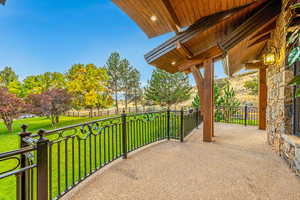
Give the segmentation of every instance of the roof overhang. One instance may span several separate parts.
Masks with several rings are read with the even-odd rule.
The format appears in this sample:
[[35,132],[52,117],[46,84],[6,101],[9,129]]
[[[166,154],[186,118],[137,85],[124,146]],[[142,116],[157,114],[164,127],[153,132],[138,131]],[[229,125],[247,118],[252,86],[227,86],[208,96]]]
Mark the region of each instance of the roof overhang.
[[248,60],[256,59],[259,55],[266,42],[270,37],[270,33],[275,27],[275,20],[279,13],[281,7],[278,1],[271,1],[254,8],[255,4],[251,4],[221,12],[215,14],[201,19],[184,32],[172,38],[158,47],[146,54],[145,58],[148,63],[171,73],[174,73],[179,71],[188,72],[190,67],[196,64],[200,67],[204,60],[209,58],[220,59],[227,56],[228,65],[224,70],[229,76],[240,70]]
[[[209,16],[215,13],[225,11],[255,2],[263,1],[265,0],[211,0],[207,1],[199,0],[111,0],[119,7],[129,16],[134,20],[141,29],[145,32],[147,36],[151,38],[165,33],[172,32],[180,33],[181,29],[190,26],[200,19],[204,17]],[[154,15],[156,20],[152,20]]]
[[[134,19],[141,28],[151,37],[170,31],[174,31],[178,34],[145,55],[145,58],[148,63],[171,73],[175,73],[179,71],[190,72],[190,67],[196,65],[201,67],[203,61],[209,58],[218,59],[226,58],[225,72],[230,75],[240,70],[246,64],[258,58],[267,41],[271,36],[271,32],[276,26],[275,21],[281,10],[281,0],[239,1],[231,1],[223,0],[220,2],[226,2],[227,7],[219,6],[220,1],[215,0],[207,1],[206,4],[216,8],[212,13],[208,8],[202,1],[194,0],[146,0],[142,1],[138,0],[112,0],[117,4],[130,16]],[[192,7],[195,11],[188,13],[183,18],[181,11],[176,9],[179,3],[184,11],[188,10],[187,5],[191,6],[195,2],[199,2]],[[153,25],[149,21],[150,13],[154,13],[162,20]],[[170,28],[170,22],[177,21],[176,27],[190,26],[184,31],[180,31]],[[172,20],[164,20],[164,16],[168,15]],[[202,16],[195,20],[195,15],[200,17],[200,12]],[[178,2],[186,2],[184,5]],[[149,5],[146,8],[144,4]],[[138,5],[143,4],[143,6]]]

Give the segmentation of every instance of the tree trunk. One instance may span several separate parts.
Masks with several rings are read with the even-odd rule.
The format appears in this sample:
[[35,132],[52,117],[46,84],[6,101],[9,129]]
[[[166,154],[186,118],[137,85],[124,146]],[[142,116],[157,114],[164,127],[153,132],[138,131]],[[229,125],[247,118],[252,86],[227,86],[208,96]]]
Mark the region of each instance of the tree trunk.
[[93,108],[90,108],[90,118],[94,117],[93,116]]
[[55,122],[56,124],[59,123],[59,118],[58,114],[55,118]]
[[128,95],[126,90],[125,95],[125,109],[127,112],[128,102]]
[[4,115],[3,117],[2,115],[2,120],[3,120],[6,127],[9,133],[12,133],[13,130],[12,126],[13,122],[13,120],[10,116],[6,115]]
[[118,103],[118,94],[119,93],[115,92],[115,101],[117,113],[119,112]]
[[5,122],[5,124],[9,133],[12,133],[13,131],[12,124],[13,124],[12,120],[9,120]]
[[56,125],[55,124],[55,116],[53,115],[51,115],[52,126]]
[[137,99],[137,95],[135,91],[135,94],[134,99],[136,112],[138,112]]

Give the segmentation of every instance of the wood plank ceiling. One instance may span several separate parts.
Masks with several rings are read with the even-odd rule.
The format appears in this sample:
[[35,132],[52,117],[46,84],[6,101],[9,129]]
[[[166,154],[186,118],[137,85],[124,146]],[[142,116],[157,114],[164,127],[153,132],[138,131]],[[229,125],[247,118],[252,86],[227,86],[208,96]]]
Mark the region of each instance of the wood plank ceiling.
[[[151,38],[168,32],[172,32],[176,31],[174,27],[178,26],[181,28],[187,27],[193,24],[198,20],[203,17],[208,16],[217,12],[223,11],[258,1],[256,0],[111,0],[119,7],[138,24],[139,27]],[[152,21],[151,17],[156,15],[157,21]]]
[[[226,54],[227,66],[225,71],[229,76],[243,68],[245,63],[257,58],[264,47],[266,42],[270,37],[270,31],[275,28],[275,21],[276,17],[280,11],[280,6],[277,0],[262,0],[258,1],[252,0],[212,0],[208,1],[202,0],[112,0],[119,6],[140,26],[149,37],[153,37],[168,32],[173,31],[178,34],[144,56],[149,64],[173,73],[180,71],[185,71],[191,66],[208,57],[222,57]],[[151,16],[157,16],[157,21],[151,21]],[[182,27],[188,27],[185,31],[179,32]],[[197,58],[192,60],[190,58]]]

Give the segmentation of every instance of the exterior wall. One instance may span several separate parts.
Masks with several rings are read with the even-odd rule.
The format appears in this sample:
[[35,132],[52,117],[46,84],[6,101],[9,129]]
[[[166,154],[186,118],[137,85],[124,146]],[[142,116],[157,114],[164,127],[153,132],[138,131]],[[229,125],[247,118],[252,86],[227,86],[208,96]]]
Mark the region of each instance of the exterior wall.
[[272,38],[268,43],[266,48],[275,47],[276,51],[276,56],[278,59],[274,66],[269,66],[267,70],[268,101],[267,110],[267,124],[268,142],[281,157],[286,160],[290,167],[300,176],[300,138],[293,135],[293,87],[286,85],[293,77],[293,67],[288,67],[286,64],[286,39],[287,29],[286,25],[291,16],[291,12],[287,5],[288,0],[283,0],[283,6],[282,11],[278,19],[276,28],[272,34]]

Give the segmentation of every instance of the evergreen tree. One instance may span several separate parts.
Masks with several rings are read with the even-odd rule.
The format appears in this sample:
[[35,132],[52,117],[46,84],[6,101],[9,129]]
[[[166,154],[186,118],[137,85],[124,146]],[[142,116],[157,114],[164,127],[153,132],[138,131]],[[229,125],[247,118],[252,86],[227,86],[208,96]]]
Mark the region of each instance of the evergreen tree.
[[134,68],[132,67],[127,59],[122,59],[124,60],[121,60],[120,64],[121,78],[120,76],[121,84],[121,90],[123,93],[125,106],[125,110],[127,110],[129,93],[130,91],[133,79],[133,76],[132,78]]
[[128,96],[129,102],[134,102],[135,108],[137,112],[138,109],[138,102],[141,102],[143,97],[143,91],[141,87],[140,78],[140,74],[138,70],[134,69],[131,72],[131,77],[129,85],[130,85]]
[[109,82],[108,87],[110,91],[114,94],[115,98],[115,103],[117,111],[117,112],[119,111],[118,100],[118,96],[122,89],[122,79],[121,79],[123,72],[122,74],[121,63],[121,59],[119,53],[115,52],[113,52],[108,59],[106,63],[105,68],[109,77]]
[[145,90],[145,94],[146,100],[151,100],[155,103],[164,106],[170,106],[173,104],[179,103],[188,99],[189,99],[191,90],[192,89],[189,83],[189,79],[188,78],[185,74],[181,73],[179,73],[171,74],[162,70],[158,69],[157,69],[153,71],[151,79],[148,83],[148,85]]

